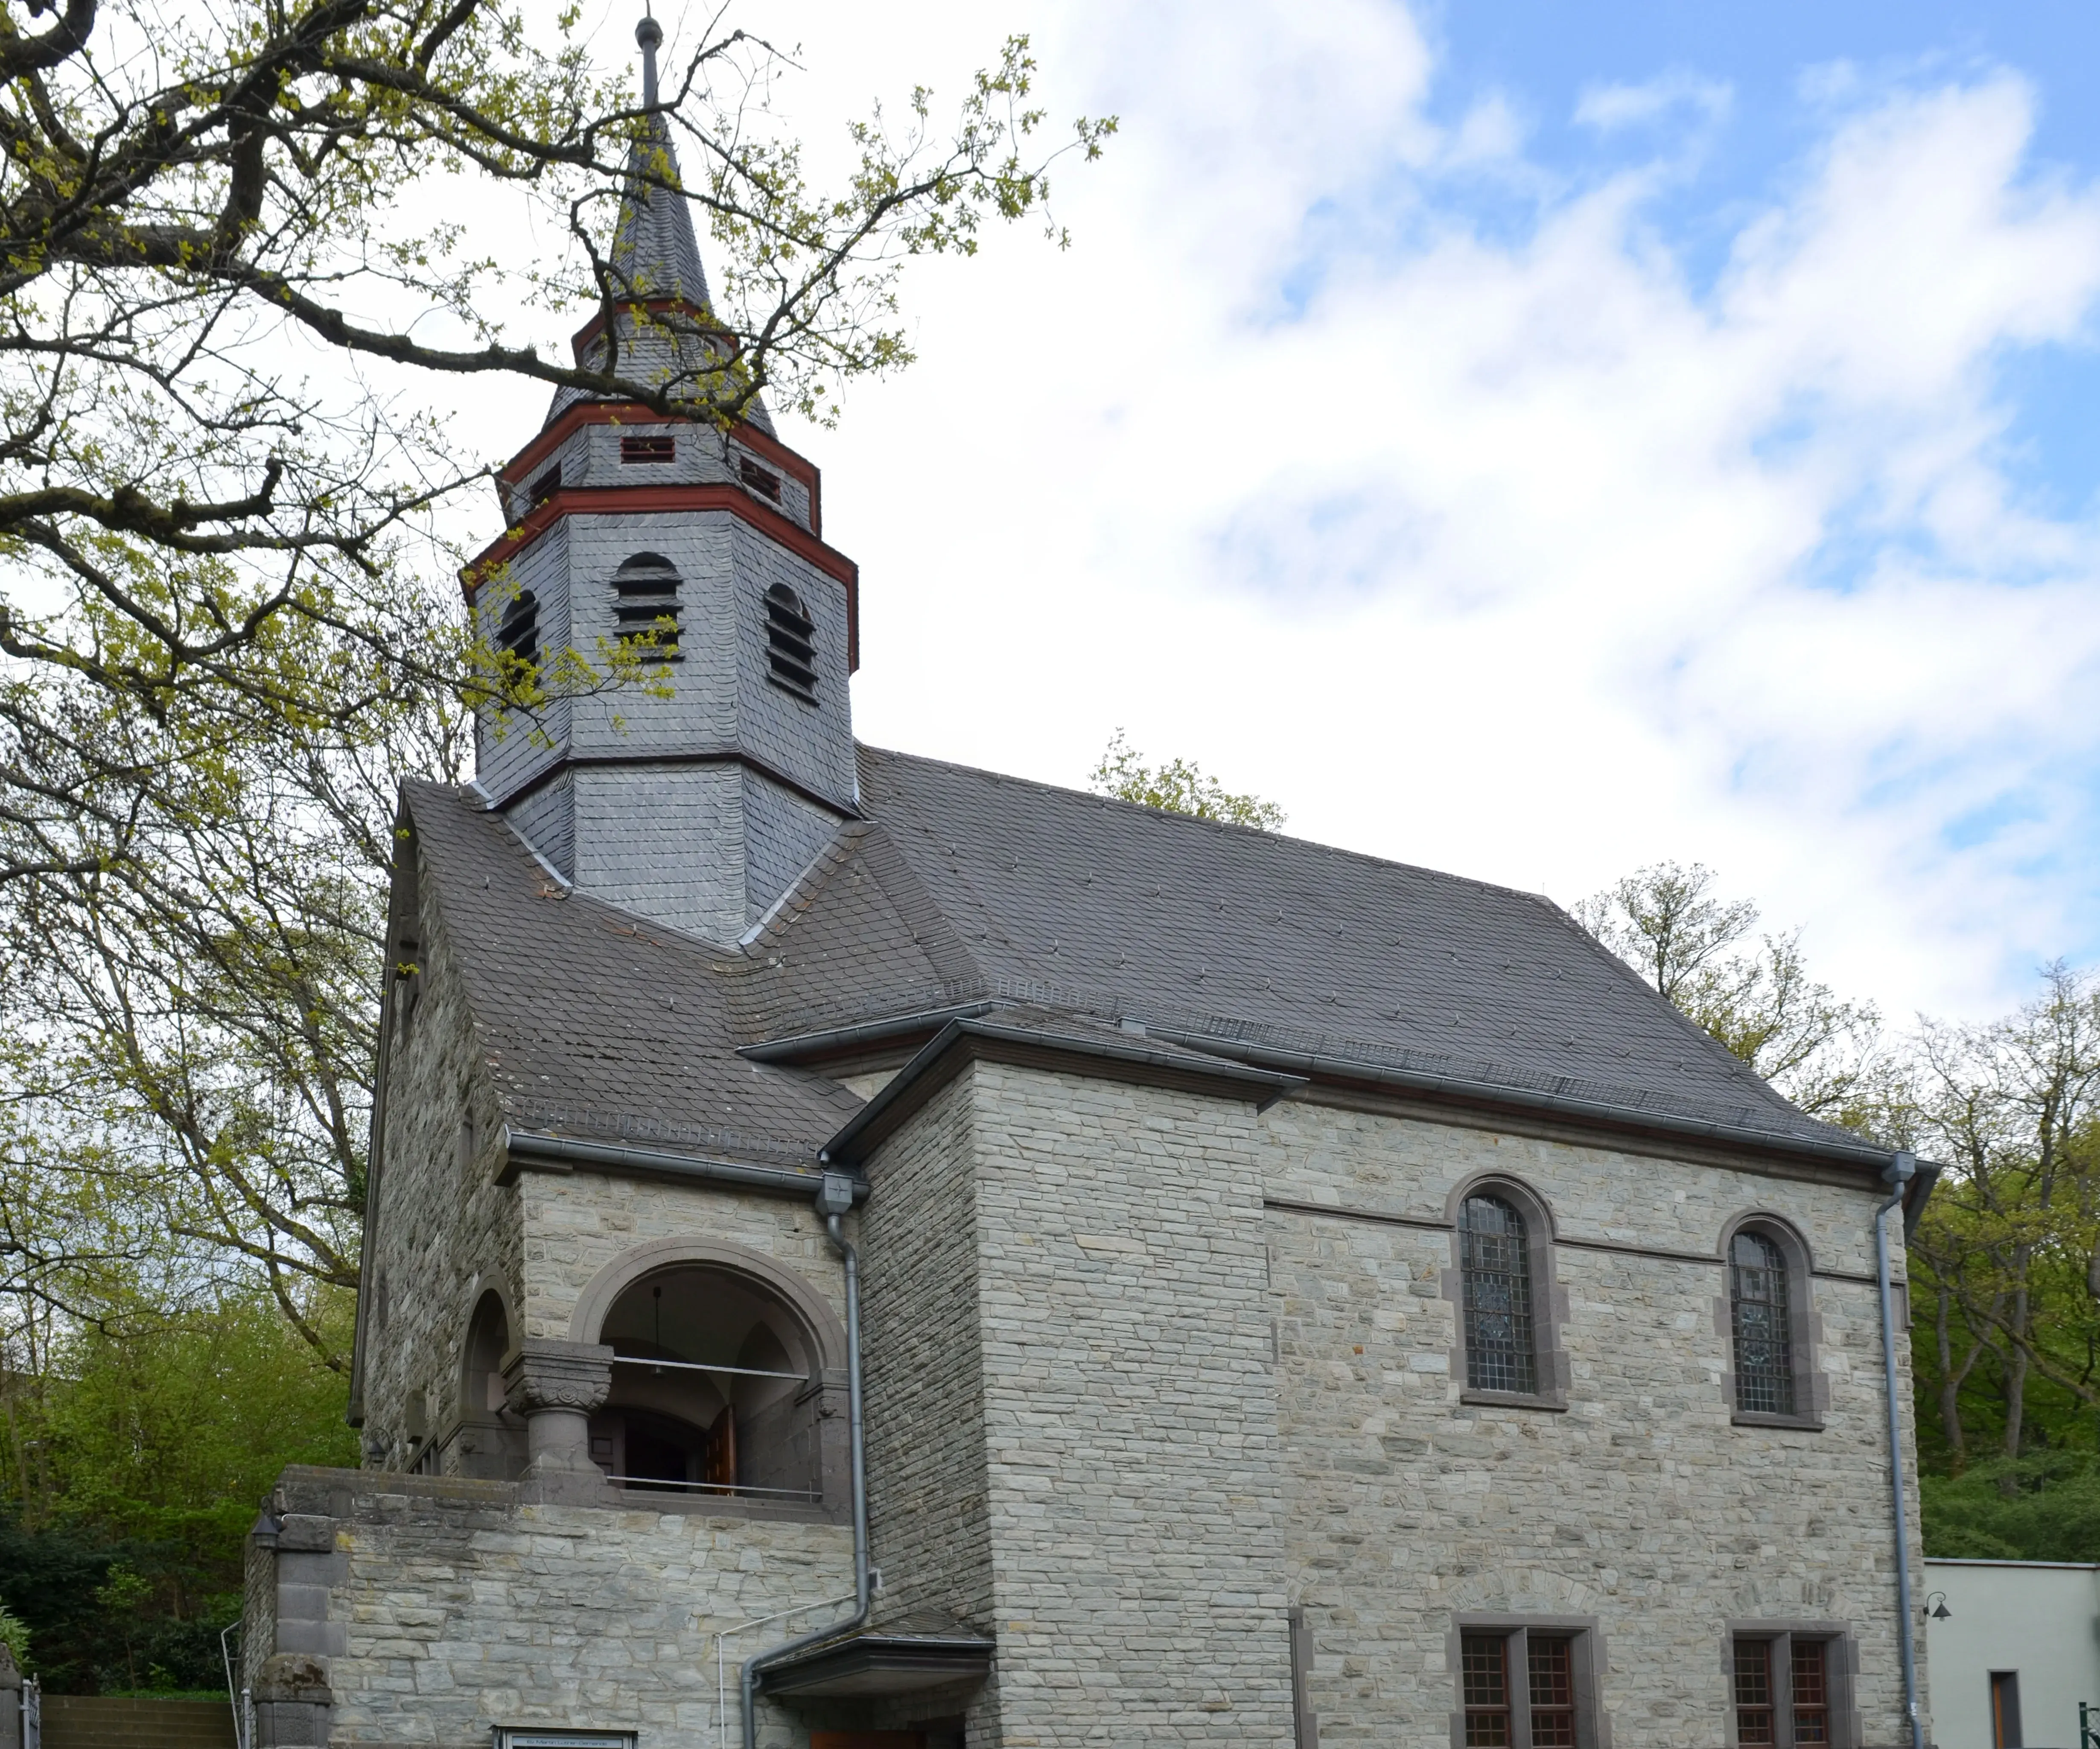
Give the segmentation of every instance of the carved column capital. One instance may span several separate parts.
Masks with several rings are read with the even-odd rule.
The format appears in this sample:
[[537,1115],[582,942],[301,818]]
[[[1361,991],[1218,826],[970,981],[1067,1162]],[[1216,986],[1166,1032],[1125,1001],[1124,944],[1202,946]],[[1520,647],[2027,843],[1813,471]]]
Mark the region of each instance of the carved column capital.
[[545,1339],[527,1339],[504,1358],[501,1369],[508,1407],[527,1417],[528,1460],[521,1480],[540,1499],[588,1499],[602,1490],[602,1473],[589,1455],[589,1417],[608,1397],[614,1350],[608,1346]]
[[564,1411],[587,1415],[602,1406],[609,1393],[613,1350],[610,1346],[545,1339],[527,1339],[505,1357],[501,1369],[508,1407],[528,1416],[540,1411]]

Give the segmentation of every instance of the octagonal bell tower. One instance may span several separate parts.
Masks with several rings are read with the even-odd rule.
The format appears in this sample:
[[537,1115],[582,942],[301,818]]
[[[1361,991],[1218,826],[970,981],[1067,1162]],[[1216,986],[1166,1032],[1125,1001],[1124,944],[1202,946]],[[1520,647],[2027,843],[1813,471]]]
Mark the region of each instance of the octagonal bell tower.
[[[570,691],[532,718],[485,710],[477,727],[478,782],[545,863],[575,888],[719,943],[734,943],[783,892],[857,806],[848,678],[858,663],[857,567],[823,541],[818,470],[779,441],[760,401],[730,430],[664,417],[645,404],[558,391],[543,428],[498,476],[507,529],[467,571],[469,602],[481,636],[540,665],[571,649],[601,674],[621,638],[652,633],[668,682]],[[710,315],[709,295],[667,124],[657,115],[633,149],[609,258],[620,300],[612,321],[597,316],[574,338],[578,362],[698,400],[723,376],[728,344]],[[642,21],[645,102],[655,102],[657,24]]]

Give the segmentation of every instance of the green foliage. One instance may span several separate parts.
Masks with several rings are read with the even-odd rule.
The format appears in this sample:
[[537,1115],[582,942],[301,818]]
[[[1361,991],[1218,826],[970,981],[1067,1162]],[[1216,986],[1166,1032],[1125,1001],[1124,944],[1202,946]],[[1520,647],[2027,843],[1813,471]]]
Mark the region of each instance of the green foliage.
[[1118,727],[1088,780],[1094,792],[1149,807],[1272,832],[1281,830],[1288,818],[1279,806],[1251,794],[1232,793],[1191,762],[1177,759],[1148,766],[1142,754],[1130,745],[1123,731]]
[[1959,1477],[1927,1473],[1921,1481],[1924,1540],[1928,1552],[1937,1557],[2100,1562],[2100,1459],[2092,1453],[2049,1452],[2017,1460],[2000,1459],[1974,1466]]
[[1908,1248],[1914,1392],[1928,1550],[1937,1555],[2100,1560],[2100,978],[2051,965],[2035,999],[1996,1022],[1965,1028],[1925,1021],[1907,1038],[1881,1039],[1873,1006],[1843,1000],[1807,976],[1796,932],[1741,950],[1758,914],[1752,903],[1718,899],[1711,870],[1667,862],[1638,871],[1575,908],[1578,920],[1683,1012],[1803,1108],[1888,1145],[1908,1146],[1943,1168]]
[[[0,1402],[7,1443],[0,1453],[0,1598],[29,1628],[31,1658],[56,1690],[197,1689],[219,1681],[218,1632],[240,1614],[241,1541],[276,1473],[288,1463],[355,1464],[355,1438],[343,1423],[343,1383],[289,1325],[270,1296],[251,1291],[171,1316],[139,1303],[106,1307],[104,1319],[66,1338],[38,1375],[9,1374]],[[348,1296],[338,1292],[308,1308],[308,1316],[336,1337],[351,1314]]]
[[18,1669],[27,1670],[29,1666],[29,1631],[28,1625],[3,1605],[0,1605],[0,1645],[7,1648]]
[[1720,900],[1713,892],[1716,877],[1705,866],[1666,862],[1641,868],[1574,907],[1576,919],[1694,1022],[1804,1111],[1842,1123],[1856,1111],[1873,1060],[1880,1017],[1873,1005],[1846,1001],[1809,977],[1800,947],[1800,932],[1764,936],[1754,949],[1741,947],[1760,915],[1754,903]]

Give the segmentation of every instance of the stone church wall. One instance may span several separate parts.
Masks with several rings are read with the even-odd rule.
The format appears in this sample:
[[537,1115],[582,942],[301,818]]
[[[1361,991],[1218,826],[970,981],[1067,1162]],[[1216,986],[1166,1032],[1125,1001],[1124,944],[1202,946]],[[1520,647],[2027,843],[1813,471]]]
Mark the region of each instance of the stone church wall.
[[844,1322],[844,1273],[810,1204],[719,1186],[699,1187],[598,1173],[585,1169],[571,1174],[527,1171],[518,1180],[526,1241],[520,1310],[525,1336],[569,1340],[572,1314],[585,1289],[600,1270],[635,1248],[653,1241],[703,1237],[757,1251],[798,1275]]
[[[987,1570],[999,1672],[973,1710],[972,1744],[1291,1741],[1287,1605],[1303,1606],[1313,1646],[1308,1694],[1321,1744],[1444,1749],[1454,1741],[1455,1621],[1460,1613],[1586,1621],[1602,1658],[1600,1744],[1704,1749],[1727,1740],[1729,1623],[1838,1623],[1851,1636],[1852,1742],[1904,1742],[1871,1226],[1876,1192],[1837,1174],[1793,1176],[1289,1100],[1257,1117],[1246,1104],[982,1063],[966,1070],[870,1163],[869,1276],[876,1560],[909,1588],[896,1607],[942,1606],[977,1624]],[[1451,1199],[1482,1172],[1526,1184],[1551,1212],[1567,1407],[1559,1411],[1462,1401]],[[1721,1239],[1731,1221],[1752,1210],[1789,1222],[1809,1248],[1822,1430],[1734,1424]],[[984,1462],[981,1535],[971,1465]],[[953,1477],[944,1519],[938,1474]]]
[[373,1218],[374,1253],[368,1261],[364,1396],[365,1435],[388,1468],[407,1468],[413,1460],[409,1442],[438,1439],[458,1412],[461,1345],[475,1301],[492,1284],[512,1295],[521,1274],[525,1239],[515,1194],[489,1181],[501,1124],[491,1093],[479,1078],[475,1041],[460,978],[452,963],[445,924],[421,872],[420,974],[413,1015],[404,1024],[396,1007],[389,1067],[385,1133]]
[[[842,1525],[737,1514],[684,1503],[656,1510],[521,1503],[513,1484],[295,1468],[281,1477],[269,1506],[278,1530],[250,1554],[249,1615],[272,1627],[247,1678],[258,1694],[262,1742],[486,1749],[494,1724],[638,1729],[655,1749],[736,1742],[738,1661],[786,1636],[824,1623],[832,1600],[851,1589],[851,1530]],[[715,1634],[783,1610],[805,1613],[731,1636],[723,1643],[730,1703],[720,1713]],[[807,1729],[783,1716],[761,1734],[765,1749],[807,1744]]]
[[[981,1634],[996,1635],[999,1622],[993,1591],[979,1285],[977,1269],[977,1217],[972,1085],[967,1076],[943,1089],[872,1168],[871,1199],[859,1221],[863,1259],[864,1358],[871,1541],[886,1583],[873,1616],[877,1627],[929,1605]],[[903,1703],[890,1724],[901,1725],[973,1707],[979,1742],[997,1710],[995,1685],[949,1707]]]
[[[1905,1743],[1896,1631],[1870,1190],[1291,1102],[1268,1114],[1260,1149],[1273,1199],[1330,1205],[1332,1213],[1271,1208],[1282,1435],[1289,1465],[1293,1599],[1304,1605],[1318,1651],[1311,1689],[1322,1744],[1445,1749],[1451,1741],[1453,1617],[1473,1611],[1595,1619],[1608,1660],[1601,1700],[1617,1742],[1661,1749],[1705,1749],[1726,1740],[1727,1622],[1785,1620],[1849,1623],[1856,1637],[1858,1742]],[[1508,1174],[1530,1186],[1552,1209],[1570,1380],[1565,1413],[1464,1403],[1450,1277],[1455,1261],[1450,1232],[1349,1217],[1344,1210],[1442,1221],[1458,1184],[1482,1172]],[[1754,1208],[1785,1217],[1807,1239],[1820,1274],[1811,1284],[1829,1403],[1821,1433],[1732,1424],[1721,1234],[1730,1219]]]
[[[1117,1083],[977,1064],[871,1164],[871,1182],[957,1226],[953,1244],[877,1239],[913,1218],[871,1201],[867,1264],[871,1301],[924,1291],[960,1326],[972,1309],[963,1270],[974,1236],[976,1334],[921,1335],[900,1353],[879,1349],[871,1365],[871,1393],[924,1356],[950,1379],[942,1402],[975,1413],[959,1373],[973,1345],[982,1354],[982,1430],[956,1429],[958,1439],[982,1440],[986,1551],[971,1529],[942,1533],[936,1508],[912,1508],[912,1476],[883,1475],[909,1416],[891,1405],[873,1409],[885,1438],[876,1485],[885,1505],[874,1537],[877,1561],[915,1581],[945,1568],[956,1589],[951,1602],[929,1584],[898,1604],[975,1610],[986,1553],[999,1645],[995,1691],[981,1696],[972,1713],[971,1745],[1231,1744],[1282,1749],[1292,1741],[1285,1588],[1283,1477],[1269,1365],[1271,1330],[1259,1180],[1248,1170],[1251,1110]],[[965,1469],[951,1504],[966,1515],[974,1484]],[[907,1278],[873,1285],[900,1263]]]

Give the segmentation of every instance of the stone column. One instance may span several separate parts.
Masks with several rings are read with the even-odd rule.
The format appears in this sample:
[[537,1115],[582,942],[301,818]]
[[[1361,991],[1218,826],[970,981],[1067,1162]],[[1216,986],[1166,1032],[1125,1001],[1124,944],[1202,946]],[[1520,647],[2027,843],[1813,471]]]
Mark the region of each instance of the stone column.
[[529,1338],[505,1356],[501,1367],[509,1408],[527,1417],[529,1457],[522,1482],[541,1496],[593,1496],[602,1485],[602,1475],[589,1453],[589,1416],[607,1400],[614,1351],[610,1346]]

